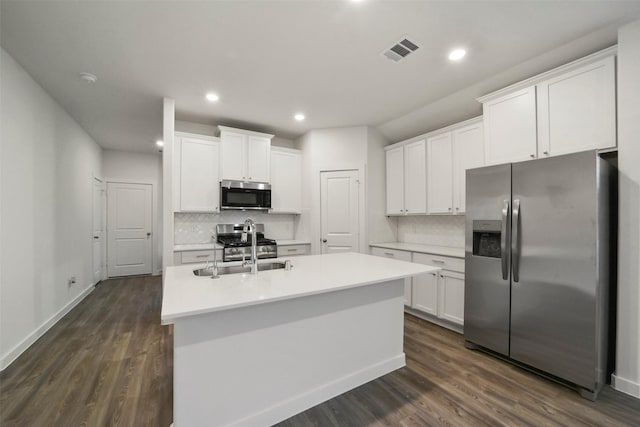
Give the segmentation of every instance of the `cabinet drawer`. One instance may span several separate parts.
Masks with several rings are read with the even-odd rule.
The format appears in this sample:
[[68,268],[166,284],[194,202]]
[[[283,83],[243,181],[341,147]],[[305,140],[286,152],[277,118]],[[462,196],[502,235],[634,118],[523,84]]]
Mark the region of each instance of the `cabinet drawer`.
[[[214,257],[214,250],[203,250],[199,251],[188,251],[182,252],[182,264],[193,263],[202,263],[208,261],[213,261]],[[221,253],[219,253],[220,257],[218,259],[222,260]]]
[[430,265],[442,268],[444,270],[454,271],[457,272],[464,273],[464,259],[427,254],[417,253],[413,253],[413,262],[423,264]]
[[374,247],[370,249],[372,255],[390,258],[404,261],[411,262],[411,252],[397,250]]
[[311,245],[302,244],[298,245],[277,246],[277,253],[278,257],[296,256],[301,255],[305,255],[309,254],[310,246]]

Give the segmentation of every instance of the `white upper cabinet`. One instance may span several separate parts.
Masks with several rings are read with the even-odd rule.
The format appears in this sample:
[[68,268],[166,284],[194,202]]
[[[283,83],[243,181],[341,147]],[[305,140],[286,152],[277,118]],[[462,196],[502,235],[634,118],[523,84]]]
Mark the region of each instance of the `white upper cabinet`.
[[260,137],[249,135],[247,147],[248,147],[247,160],[247,173],[249,181],[264,182],[270,182],[270,159],[271,139],[266,137]]
[[428,200],[427,205],[429,214],[452,213],[452,193],[453,185],[452,181],[453,177],[452,164],[452,140],[451,133],[447,132],[427,139],[427,148],[428,174],[427,178],[428,184]]
[[270,161],[271,141],[272,135],[221,126],[219,126],[221,133],[220,137],[221,145],[220,162],[221,175],[221,179],[228,180],[264,182],[270,182]]
[[272,147],[270,152],[271,158],[271,184],[272,212],[277,213],[293,213],[297,214],[301,213],[302,205],[302,156],[301,151],[297,150],[276,147]]
[[239,132],[222,130],[221,133],[221,159],[220,166],[222,179],[229,180],[242,181],[246,179],[247,135]]
[[536,114],[536,86],[531,86],[489,101],[483,104],[483,110],[485,137],[485,161],[489,165],[521,161],[537,157]]
[[404,214],[422,214],[426,213],[427,204],[426,197],[426,161],[425,140],[420,140],[404,145]]
[[174,146],[175,159],[174,180],[175,197],[174,210],[184,212],[219,212],[219,142],[214,139],[176,135]]
[[598,61],[573,70],[561,75],[544,81],[538,84],[538,143],[540,150],[540,157],[558,155],[592,149],[603,149],[616,147],[616,126],[615,57],[611,56]]
[[401,145],[386,151],[386,185],[387,207],[387,215],[400,215],[404,214],[404,147]]
[[484,166],[484,150],[482,117],[477,117],[424,135],[421,139],[415,138],[386,147],[387,215],[454,214],[464,213],[465,173],[466,169]]
[[612,47],[479,98],[483,104],[485,136],[485,158],[487,164],[498,164],[558,155],[594,149],[610,149],[616,147],[616,107],[615,62],[616,47]]
[[484,145],[483,124],[481,120],[475,123],[453,131],[453,202],[454,214],[461,214],[465,212],[466,208],[465,202],[466,184],[466,170],[484,166]]

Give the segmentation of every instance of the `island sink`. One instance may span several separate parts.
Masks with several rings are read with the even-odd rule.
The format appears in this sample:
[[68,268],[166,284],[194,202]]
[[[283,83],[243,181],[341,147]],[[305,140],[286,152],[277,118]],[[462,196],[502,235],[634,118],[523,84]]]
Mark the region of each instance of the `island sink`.
[[[218,275],[222,275],[242,273],[251,273],[251,266],[235,265],[237,266],[222,266],[218,267]],[[277,261],[276,262],[258,263],[258,271],[282,269],[286,269],[287,261]],[[207,267],[193,270],[193,274],[197,276],[213,276],[213,267]]]

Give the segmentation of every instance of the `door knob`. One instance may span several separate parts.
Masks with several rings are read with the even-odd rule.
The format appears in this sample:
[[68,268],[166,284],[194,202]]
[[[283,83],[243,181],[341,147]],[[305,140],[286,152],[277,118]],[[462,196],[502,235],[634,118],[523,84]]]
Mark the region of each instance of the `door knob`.
[[324,243],[327,243],[327,239],[322,239],[323,244]]

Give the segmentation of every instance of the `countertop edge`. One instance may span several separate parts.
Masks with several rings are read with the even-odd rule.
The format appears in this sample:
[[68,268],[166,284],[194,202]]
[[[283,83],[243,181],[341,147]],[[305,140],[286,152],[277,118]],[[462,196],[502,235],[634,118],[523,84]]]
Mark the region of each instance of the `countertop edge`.
[[377,247],[389,249],[400,250],[408,252],[414,252],[445,256],[463,259],[465,258],[465,248],[450,247],[433,245],[423,245],[414,243],[394,242],[383,242],[381,243],[370,243],[369,247]]

